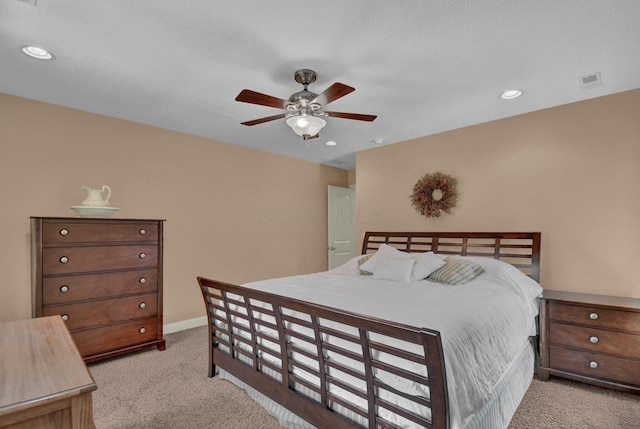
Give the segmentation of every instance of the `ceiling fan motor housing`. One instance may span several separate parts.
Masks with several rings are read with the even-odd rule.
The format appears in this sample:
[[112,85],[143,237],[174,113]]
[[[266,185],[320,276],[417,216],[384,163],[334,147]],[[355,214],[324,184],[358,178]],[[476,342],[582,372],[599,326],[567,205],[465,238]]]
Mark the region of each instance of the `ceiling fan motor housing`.
[[320,104],[316,103],[311,104],[311,101],[315,99],[318,95],[305,89],[293,94],[289,97],[289,101],[298,105],[299,105],[299,109],[306,109],[317,110],[322,106]]

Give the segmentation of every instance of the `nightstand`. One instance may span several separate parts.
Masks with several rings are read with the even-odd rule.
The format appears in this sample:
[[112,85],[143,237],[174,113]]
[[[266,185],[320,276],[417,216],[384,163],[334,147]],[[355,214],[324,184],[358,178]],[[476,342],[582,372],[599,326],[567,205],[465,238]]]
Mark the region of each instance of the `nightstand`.
[[552,375],[631,393],[640,393],[640,299],[544,290],[540,316],[541,331],[540,350],[542,362],[538,377],[545,382]]

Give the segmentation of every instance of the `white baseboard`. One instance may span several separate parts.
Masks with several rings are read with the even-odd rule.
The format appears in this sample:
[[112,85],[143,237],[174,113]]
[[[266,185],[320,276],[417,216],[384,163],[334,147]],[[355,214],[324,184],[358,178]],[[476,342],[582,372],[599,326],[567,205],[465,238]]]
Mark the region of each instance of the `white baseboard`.
[[168,334],[184,330],[207,325],[207,316],[202,316],[202,317],[166,324],[163,327],[163,334]]

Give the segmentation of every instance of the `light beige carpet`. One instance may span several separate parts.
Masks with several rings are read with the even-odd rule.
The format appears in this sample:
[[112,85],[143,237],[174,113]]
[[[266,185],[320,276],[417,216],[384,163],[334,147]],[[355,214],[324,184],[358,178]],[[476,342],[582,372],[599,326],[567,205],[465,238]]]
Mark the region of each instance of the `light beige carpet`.
[[[93,393],[94,417],[97,429],[182,429],[205,428],[254,429],[281,429],[279,423],[248,397],[244,391],[217,377],[207,378],[207,328],[201,327],[167,335],[167,351],[148,350],[88,365],[98,385],[98,390]],[[508,429],[640,429],[640,397],[560,379],[552,379],[547,382],[534,381]]]

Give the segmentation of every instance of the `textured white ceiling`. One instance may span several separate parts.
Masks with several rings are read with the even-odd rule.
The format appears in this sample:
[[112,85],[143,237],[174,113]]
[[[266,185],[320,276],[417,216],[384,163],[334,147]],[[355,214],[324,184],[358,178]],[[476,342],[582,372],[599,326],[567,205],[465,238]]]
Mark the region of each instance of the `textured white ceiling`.
[[[346,169],[355,167],[355,152],[376,146],[375,138],[390,144],[439,132],[640,87],[640,0],[399,0],[324,0],[320,1],[252,0],[1,0],[0,5],[0,92],[281,154]],[[355,87],[356,91],[330,104],[329,110],[379,115],[373,123],[329,117],[320,137],[311,141],[309,147],[280,120],[247,128],[241,122],[281,113],[278,109],[236,102],[234,97],[245,88],[285,99],[303,88],[292,77],[297,68],[314,68],[319,78],[308,88],[318,94],[336,81]],[[37,45],[55,53],[55,61],[33,60],[20,52],[24,45]],[[602,86],[585,91],[580,88],[579,76],[601,72]],[[500,91],[519,87],[525,94],[512,102],[499,99]],[[339,143],[332,148],[323,144],[330,139]]]

